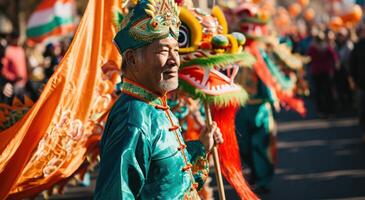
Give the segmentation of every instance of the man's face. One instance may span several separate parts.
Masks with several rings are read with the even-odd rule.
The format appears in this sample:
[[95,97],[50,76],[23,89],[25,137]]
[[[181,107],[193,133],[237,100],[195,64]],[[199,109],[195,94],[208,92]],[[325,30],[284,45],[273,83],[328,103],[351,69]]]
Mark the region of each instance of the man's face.
[[147,46],[142,48],[138,59],[139,73],[139,79],[142,84],[149,89],[161,95],[162,95],[177,88],[178,86],[178,71],[180,64],[178,49],[178,43],[173,37],[169,37],[164,39],[154,41],[154,42]]

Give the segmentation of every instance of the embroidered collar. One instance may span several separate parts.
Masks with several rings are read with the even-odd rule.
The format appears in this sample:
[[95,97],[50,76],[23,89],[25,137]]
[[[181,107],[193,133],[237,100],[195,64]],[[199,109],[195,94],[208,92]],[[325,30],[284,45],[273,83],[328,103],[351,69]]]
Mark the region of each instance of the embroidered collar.
[[123,78],[122,89],[121,89],[123,93],[136,98],[145,102],[153,106],[158,109],[167,110],[170,108],[167,104],[167,99],[166,95],[164,96],[160,96],[149,90],[137,83],[126,78]]

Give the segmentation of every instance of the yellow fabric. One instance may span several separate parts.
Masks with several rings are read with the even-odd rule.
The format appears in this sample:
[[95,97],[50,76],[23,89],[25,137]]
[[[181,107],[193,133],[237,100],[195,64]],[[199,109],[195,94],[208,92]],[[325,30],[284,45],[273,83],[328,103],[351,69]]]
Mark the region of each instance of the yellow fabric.
[[198,20],[194,17],[193,13],[186,8],[185,7],[181,7],[179,17],[182,22],[186,24],[190,29],[191,33],[190,36],[191,34],[192,47],[184,48],[180,48],[179,51],[181,53],[190,53],[196,50],[200,45],[200,43],[203,37],[202,28],[203,30],[202,26]]
[[224,34],[228,34],[228,25],[225,17],[223,12],[220,8],[219,6],[214,6],[212,10],[212,16],[216,17],[218,21],[218,23],[222,26],[223,30],[222,33]]
[[73,41],[66,55],[49,81],[39,99],[25,116],[10,128],[0,133],[0,199],[10,198],[15,199],[31,196],[46,189],[72,175],[82,164],[88,152],[88,147],[96,144],[95,136],[101,134],[102,126],[100,122],[110,107],[114,99],[111,93],[115,80],[109,77],[110,73],[103,73],[101,68],[105,63],[117,65],[121,62],[117,49],[113,46],[112,41],[116,31],[112,21],[113,6],[118,6],[118,0],[89,0],[88,6],[77,30]]

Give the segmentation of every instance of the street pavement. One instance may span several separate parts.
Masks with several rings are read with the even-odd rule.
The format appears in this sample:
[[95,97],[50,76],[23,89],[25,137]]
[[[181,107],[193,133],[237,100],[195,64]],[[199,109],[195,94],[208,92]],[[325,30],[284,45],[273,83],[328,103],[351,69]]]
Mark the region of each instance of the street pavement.
[[306,102],[309,109],[308,118],[301,119],[291,112],[286,112],[278,116],[279,125],[278,138],[278,155],[279,159],[272,187],[272,192],[268,195],[263,196],[263,199],[272,200],[304,200],[331,199],[352,200],[365,199],[365,145],[362,141],[362,135],[358,123],[355,110],[341,114],[332,119],[320,119],[316,116],[314,108],[309,100]]
[[[332,119],[320,119],[316,114],[311,101],[307,101],[308,111],[307,117],[303,118],[290,111],[283,111],[277,116],[278,122],[278,162],[276,168],[276,174],[273,181],[271,193],[259,196],[264,200],[327,200],[331,199],[342,200],[356,200],[365,199],[365,145],[362,141],[362,137],[354,111],[341,114]],[[92,193],[95,182],[96,172],[92,176],[92,183],[90,187],[71,186],[67,187],[64,195],[56,195],[51,197],[51,199],[69,199],[82,200],[92,199]],[[227,183],[225,184],[227,200],[234,200],[238,198],[234,190]],[[218,194],[214,179],[211,184],[214,190],[215,199],[218,199]],[[40,197],[36,199],[44,199]],[[212,175],[214,175],[212,168]]]

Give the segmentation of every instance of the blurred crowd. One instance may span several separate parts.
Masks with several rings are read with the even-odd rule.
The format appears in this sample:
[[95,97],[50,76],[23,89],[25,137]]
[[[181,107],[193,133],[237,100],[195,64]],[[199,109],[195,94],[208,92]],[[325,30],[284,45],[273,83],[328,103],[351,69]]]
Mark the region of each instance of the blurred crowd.
[[294,51],[310,57],[311,61],[307,67],[308,77],[311,83],[311,92],[315,100],[318,114],[322,117],[327,118],[332,118],[338,113],[359,110],[360,122],[365,135],[365,43],[365,25],[361,24],[355,29],[350,29],[345,27],[341,27],[335,31],[321,24],[316,24],[307,29],[308,34],[304,35],[289,35],[293,41]]
[[12,104],[11,103],[15,97],[21,100],[26,96],[30,98],[34,101],[38,98],[44,85],[53,74],[64,55],[71,40],[70,38],[65,38],[61,40],[51,41],[47,43],[37,44],[30,44],[20,45],[19,40],[20,36],[18,32],[13,32],[9,34],[0,34],[0,92],[0,103]]

